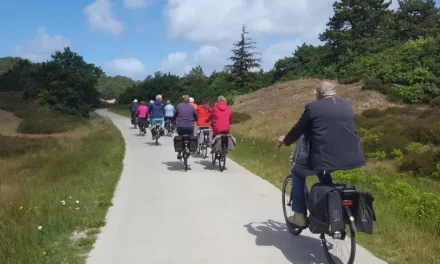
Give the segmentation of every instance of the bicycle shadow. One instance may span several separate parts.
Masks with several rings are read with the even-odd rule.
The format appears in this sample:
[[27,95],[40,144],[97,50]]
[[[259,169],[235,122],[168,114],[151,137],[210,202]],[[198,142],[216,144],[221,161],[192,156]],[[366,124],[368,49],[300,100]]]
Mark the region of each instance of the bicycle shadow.
[[[146,142],[145,144],[149,146],[156,146],[156,142],[154,141],[152,142]],[[162,144],[159,140],[158,145],[158,146],[162,145]]]
[[[212,162],[210,160],[206,159],[207,160],[203,160],[195,161],[196,164],[200,164],[200,165],[204,166],[204,170],[209,170],[214,171],[214,170],[218,171],[219,169],[218,170],[218,165],[216,164],[212,164]],[[226,168],[225,169],[226,171]]]
[[[328,263],[323,251],[320,239],[300,235],[295,237],[287,230],[285,223],[281,223],[270,219],[264,222],[256,223],[252,222],[248,224],[244,225],[249,233],[256,236],[255,244],[258,246],[273,246],[279,249],[284,255],[288,261],[294,264]],[[343,264],[340,260],[335,263],[338,264]]]
[[[161,163],[166,165],[168,170],[171,171],[184,171],[185,167],[183,162],[177,161],[172,161],[168,162],[163,162]],[[191,165],[188,164],[188,171],[191,170]]]

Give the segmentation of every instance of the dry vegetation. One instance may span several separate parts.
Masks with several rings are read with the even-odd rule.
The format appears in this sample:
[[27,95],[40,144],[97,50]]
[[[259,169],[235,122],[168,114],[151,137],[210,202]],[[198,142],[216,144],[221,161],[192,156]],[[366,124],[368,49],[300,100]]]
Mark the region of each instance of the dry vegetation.
[[[239,135],[245,135],[249,137],[265,138],[266,139],[273,138],[288,131],[295,123],[303,111],[306,104],[311,101],[315,100],[314,89],[318,81],[314,79],[304,79],[306,80],[292,81],[278,84],[265,88],[259,90],[255,92],[237,97],[231,109],[235,112],[250,114],[251,120],[234,125],[233,132]],[[338,96],[353,103],[353,107],[356,115],[369,108],[383,109],[396,105],[386,101],[384,95],[374,91],[361,91],[362,82],[358,82],[350,85],[337,84],[337,90]]]
[[[111,122],[93,114],[90,119],[78,118],[44,110],[28,103],[23,103],[19,98],[9,94],[0,93],[0,128],[0,263],[16,264],[21,263],[84,263],[84,258],[90,249],[101,226],[105,225],[104,218],[111,201],[116,183],[120,175],[124,150],[124,144],[121,134]],[[83,234],[79,239],[77,233]]]

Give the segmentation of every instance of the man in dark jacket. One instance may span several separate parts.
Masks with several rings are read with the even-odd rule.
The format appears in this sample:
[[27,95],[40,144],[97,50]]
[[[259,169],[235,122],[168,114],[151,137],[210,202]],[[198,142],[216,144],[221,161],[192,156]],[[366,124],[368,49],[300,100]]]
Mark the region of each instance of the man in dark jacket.
[[133,119],[138,109],[139,105],[138,100],[136,99],[134,99],[132,103],[130,108],[131,114],[131,118]]
[[[279,136],[279,142],[288,146],[295,142],[303,136],[297,146],[294,156],[294,164],[292,168],[292,208],[295,213],[289,220],[293,224],[302,227],[306,226],[307,208],[304,192],[305,180],[307,176],[315,175],[322,172],[326,173],[341,170],[349,170],[361,167],[366,164],[366,160],[361,148],[359,138],[355,130],[354,114],[351,103],[335,97],[335,86],[329,81],[325,80],[320,82],[315,92],[317,100],[306,105],[303,114],[299,120],[286,136]],[[331,174],[328,174],[326,183],[332,184]]]
[[156,122],[160,122],[161,124],[161,128],[164,129],[164,125],[165,121],[164,122],[165,111],[165,107],[163,103],[162,102],[162,94],[161,96],[160,94],[156,96],[156,101],[152,104],[150,104],[149,111],[151,114],[151,121],[152,127],[151,131],[154,140],[154,132]]

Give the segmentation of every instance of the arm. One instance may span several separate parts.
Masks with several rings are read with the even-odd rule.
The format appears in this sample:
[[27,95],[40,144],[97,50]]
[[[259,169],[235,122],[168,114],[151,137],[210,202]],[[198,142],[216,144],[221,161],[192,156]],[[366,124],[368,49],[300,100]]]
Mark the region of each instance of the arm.
[[193,109],[193,116],[195,121],[197,122],[198,121],[198,117],[197,113],[195,109]]
[[229,124],[232,124],[232,110],[230,113],[229,120]]
[[178,110],[179,108],[178,105],[174,113],[173,119],[176,120],[176,119],[178,115]]
[[288,133],[285,137],[283,141],[283,145],[289,146],[298,140],[301,135],[310,127],[311,123],[311,121],[309,113],[309,105],[306,105],[305,109],[301,117],[295,125]]

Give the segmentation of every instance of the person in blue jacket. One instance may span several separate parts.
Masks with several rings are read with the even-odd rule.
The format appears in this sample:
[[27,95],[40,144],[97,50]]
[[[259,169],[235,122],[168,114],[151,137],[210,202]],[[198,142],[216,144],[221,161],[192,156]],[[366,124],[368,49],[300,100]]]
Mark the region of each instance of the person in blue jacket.
[[139,106],[138,100],[136,99],[134,99],[131,105],[130,109],[131,113],[131,117],[132,119],[134,118]]
[[151,122],[153,129],[157,121],[161,123],[161,127],[163,130],[165,121],[164,122],[165,111],[165,107],[163,103],[162,102],[162,94],[161,96],[160,94],[156,96],[156,99],[154,103],[152,104],[150,104],[149,111],[151,114]]

